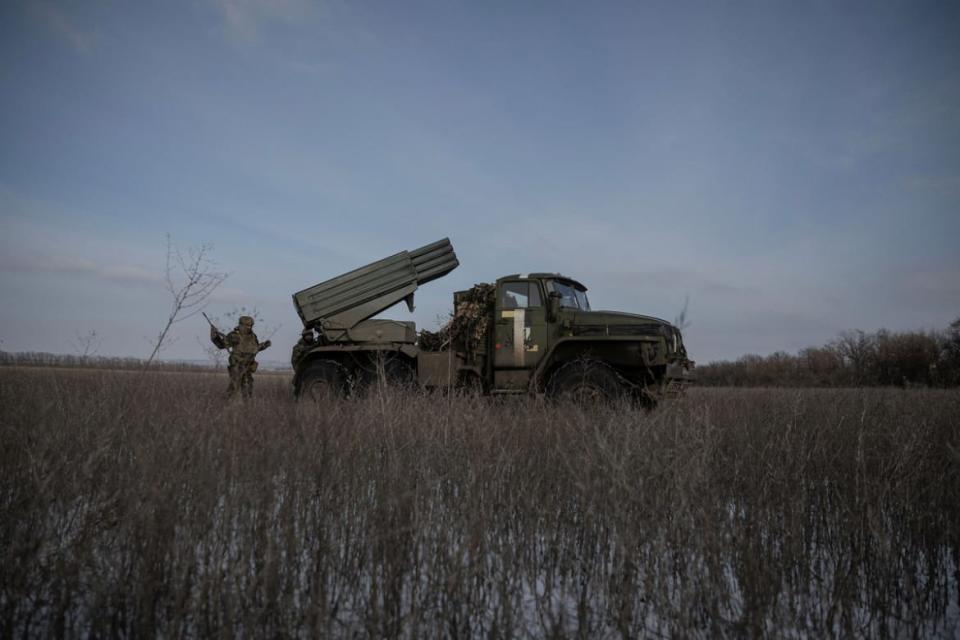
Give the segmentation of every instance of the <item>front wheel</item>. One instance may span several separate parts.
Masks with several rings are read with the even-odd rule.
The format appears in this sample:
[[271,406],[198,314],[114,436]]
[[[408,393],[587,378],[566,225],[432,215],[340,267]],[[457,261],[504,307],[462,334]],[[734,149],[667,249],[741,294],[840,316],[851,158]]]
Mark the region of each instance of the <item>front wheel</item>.
[[610,367],[600,362],[588,360],[578,360],[564,364],[551,375],[546,390],[548,396],[557,400],[570,401],[580,404],[592,404],[613,401],[625,395],[626,387],[620,375]]
[[341,364],[331,360],[317,360],[308,364],[305,369],[300,375],[295,389],[297,398],[309,399],[318,402],[344,396],[347,390],[347,372]]

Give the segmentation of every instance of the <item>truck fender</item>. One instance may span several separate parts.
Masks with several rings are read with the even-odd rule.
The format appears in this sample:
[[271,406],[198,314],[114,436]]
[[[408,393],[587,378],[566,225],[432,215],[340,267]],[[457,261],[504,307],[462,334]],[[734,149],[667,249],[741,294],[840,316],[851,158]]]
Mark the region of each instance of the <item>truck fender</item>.
[[364,352],[400,353],[415,361],[419,349],[416,345],[402,344],[384,344],[373,347],[366,345],[319,345],[304,354],[298,361],[294,373],[294,384],[296,384],[301,372],[306,368],[309,363],[316,359],[328,359],[339,363],[349,368],[349,363],[356,354]]
[[608,345],[612,342],[631,343],[658,343],[660,338],[656,336],[635,336],[613,337],[608,336],[601,339],[593,337],[582,337],[573,336],[562,338],[555,342],[552,346],[544,355],[532,374],[530,380],[530,390],[536,392],[543,388],[546,382],[544,375],[558,362],[567,360],[567,356],[571,351],[582,353],[590,349],[591,345]]

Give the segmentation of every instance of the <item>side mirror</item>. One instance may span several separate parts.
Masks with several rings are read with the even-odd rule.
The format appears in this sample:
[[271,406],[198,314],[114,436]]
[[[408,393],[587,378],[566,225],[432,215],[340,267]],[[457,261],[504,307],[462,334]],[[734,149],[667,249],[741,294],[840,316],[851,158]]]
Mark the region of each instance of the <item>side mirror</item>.
[[547,309],[548,321],[552,322],[556,321],[559,315],[561,305],[562,295],[558,292],[553,291],[548,294],[548,300]]

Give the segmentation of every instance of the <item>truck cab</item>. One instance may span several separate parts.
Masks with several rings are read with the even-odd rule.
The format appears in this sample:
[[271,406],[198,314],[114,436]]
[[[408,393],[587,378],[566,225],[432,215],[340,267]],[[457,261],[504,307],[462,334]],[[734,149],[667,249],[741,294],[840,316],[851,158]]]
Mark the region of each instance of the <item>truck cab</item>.
[[599,387],[603,393],[618,386],[646,396],[663,395],[678,391],[690,380],[693,363],[687,359],[680,331],[662,319],[642,315],[592,309],[586,287],[578,281],[558,273],[511,274],[497,280],[492,349],[492,386],[494,391],[503,393],[533,391],[560,393],[579,377],[585,386]]

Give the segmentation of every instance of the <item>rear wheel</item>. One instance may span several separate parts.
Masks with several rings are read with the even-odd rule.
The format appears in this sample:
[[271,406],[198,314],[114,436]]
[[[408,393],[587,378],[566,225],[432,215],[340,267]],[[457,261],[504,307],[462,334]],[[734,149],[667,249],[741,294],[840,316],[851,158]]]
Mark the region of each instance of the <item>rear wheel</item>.
[[578,360],[564,364],[551,375],[546,390],[549,397],[559,400],[571,401],[580,404],[598,403],[612,401],[624,395],[626,387],[621,377],[610,367],[598,361],[586,360]]
[[414,386],[416,382],[416,372],[409,360],[402,356],[395,355],[386,358],[383,365],[383,373],[385,382],[387,386],[395,388],[409,388]]
[[357,358],[354,372],[349,381],[350,393],[358,396],[375,391],[389,389],[407,389],[415,386],[417,381],[416,371],[410,359],[397,353],[389,352],[370,352]]
[[310,399],[318,402],[344,396],[347,389],[347,372],[343,366],[332,360],[317,360],[307,365],[306,369],[301,374],[295,391],[298,398]]

